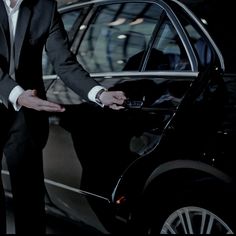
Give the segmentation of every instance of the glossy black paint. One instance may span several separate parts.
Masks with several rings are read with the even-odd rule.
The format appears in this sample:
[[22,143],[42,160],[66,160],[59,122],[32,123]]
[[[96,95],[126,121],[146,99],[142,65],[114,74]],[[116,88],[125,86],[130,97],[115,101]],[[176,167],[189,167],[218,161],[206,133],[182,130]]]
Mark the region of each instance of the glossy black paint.
[[[48,211],[75,221],[82,221],[94,227],[103,233],[125,231],[149,232],[148,228],[155,219],[157,230],[161,229],[163,218],[168,209],[195,203],[192,199],[206,193],[206,202],[213,201],[222,191],[228,194],[216,206],[209,204],[209,208],[225,220],[234,230],[235,220],[227,217],[235,211],[235,190],[234,132],[235,102],[234,97],[235,75],[228,73],[228,58],[224,65],[225,53],[221,54],[224,48],[219,49],[206,30],[215,35],[211,30],[211,17],[207,27],[184,6],[175,1],[150,1],[146,0],[128,1],[124,0],[114,1],[81,1],[60,7],[60,13],[69,19],[68,32],[72,50],[81,62],[95,79],[111,90],[123,90],[128,98],[124,110],[116,111],[83,101],[53,75],[53,71],[45,56],[45,83],[48,99],[63,104],[67,112],[60,114],[51,114],[50,120],[51,126],[49,139],[44,151],[45,181],[48,195],[46,199]],[[92,58],[102,48],[93,51],[93,30],[89,29],[107,4],[109,9],[120,3],[120,13],[127,5],[136,3],[140,6],[145,5],[147,10],[155,6],[160,15],[149,36],[147,45],[130,57],[120,60],[119,63],[127,63],[123,69],[115,63],[116,54],[107,53],[108,71],[103,71],[105,67],[96,66],[105,59],[96,60]],[[140,35],[127,30],[121,32],[123,37],[127,34],[129,39],[120,55],[129,55],[129,46],[134,50],[141,39]],[[83,44],[86,40],[88,32],[91,38],[90,46],[91,58],[87,59]],[[199,4],[187,3],[194,12],[198,13],[200,19]],[[161,39],[166,40],[169,51],[158,47]],[[107,31],[114,30],[115,26],[105,26]],[[10,191],[10,187],[5,178],[6,191]],[[106,38],[109,43],[113,39],[108,33]],[[152,22],[154,18],[150,19],[142,13],[144,18]],[[203,200],[200,206],[208,207]],[[187,192],[181,200],[177,197]],[[226,209],[222,213],[219,208]],[[165,38],[165,32],[170,34]],[[175,37],[170,38],[175,33]]]

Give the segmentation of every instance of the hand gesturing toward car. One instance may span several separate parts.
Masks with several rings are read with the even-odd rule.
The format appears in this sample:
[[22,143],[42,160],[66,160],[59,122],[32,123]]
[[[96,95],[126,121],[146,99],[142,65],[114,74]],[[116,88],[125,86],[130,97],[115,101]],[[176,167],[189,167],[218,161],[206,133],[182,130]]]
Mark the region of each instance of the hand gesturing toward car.
[[37,96],[37,91],[35,90],[26,90],[19,96],[17,101],[18,105],[33,109],[38,111],[57,112],[64,112],[65,110],[65,108],[64,108],[58,104],[51,102],[42,99]]
[[[17,101],[18,105],[33,109],[38,111],[55,112],[64,112],[65,108],[58,104],[51,102],[42,99],[37,96],[37,91],[35,90],[26,90],[19,96]],[[121,91],[105,91],[100,95],[99,99],[104,106],[108,106],[110,108],[114,110],[119,110],[125,107],[122,106],[122,105],[126,99],[125,94]]]

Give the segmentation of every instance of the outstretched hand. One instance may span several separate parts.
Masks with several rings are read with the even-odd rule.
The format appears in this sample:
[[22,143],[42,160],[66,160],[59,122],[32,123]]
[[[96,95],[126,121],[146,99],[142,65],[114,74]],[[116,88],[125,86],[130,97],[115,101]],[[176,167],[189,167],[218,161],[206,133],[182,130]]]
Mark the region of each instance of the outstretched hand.
[[103,105],[104,104],[106,106],[110,106],[108,107],[115,110],[119,110],[125,108],[122,105],[126,99],[126,98],[123,92],[121,91],[104,91],[100,96],[100,98],[99,98]]
[[37,96],[37,91],[35,90],[25,90],[18,98],[17,103],[21,106],[22,106],[33,109],[38,111],[55,112],[63,112],[66,110],[58,104],[41,99],[38,97]]

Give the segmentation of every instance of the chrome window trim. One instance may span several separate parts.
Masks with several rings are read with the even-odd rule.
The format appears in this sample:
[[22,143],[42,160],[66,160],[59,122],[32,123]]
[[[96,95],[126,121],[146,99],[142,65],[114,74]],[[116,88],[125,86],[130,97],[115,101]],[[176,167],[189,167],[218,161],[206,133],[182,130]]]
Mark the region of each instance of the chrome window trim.
[[43,75],[43,79],[44,81],[49,80],[54,80],[59,79],[59,76],[55,74],[51,74],[53,75]]
[[95,73],[91,73],[90,76],[94,78],[97,77],[109,78],[118,77],[132,77],[137,76],[135,77],[153,76],[164,77],[162,76],[169,77],[176,77],[187,78],[192,77],[197,78],[199,73],[200,72],[191,72],[193,71],[185,72],[167,71],[155,71],[151,72],[115,72]]
[[[146,76],[151,77],[149,76],[168,77],[176,77],[187,78],[191,77],[196,78],[198,77],[199,72],[191,72],[193,71],[185,72],[168,71],[166,72],[161,71],[147,72],[140,72],[136,71],[138,72],[110,72],[96,73],[92,73],[89,75],[93,78],[104,78],[123,77],[142,77]],[[43,80],[56,80],[61,78],[58,75],[54,74],[52,75],[47,75],[43,76]]]
[[86,6],[92,4],[92,2],[87,2],[83,3],[76,3],[72,5],[64,6],[59,7],[58,9],[59,13],[64,13],[64,12],[73,10],[77,8],[77,7],[81,7]]

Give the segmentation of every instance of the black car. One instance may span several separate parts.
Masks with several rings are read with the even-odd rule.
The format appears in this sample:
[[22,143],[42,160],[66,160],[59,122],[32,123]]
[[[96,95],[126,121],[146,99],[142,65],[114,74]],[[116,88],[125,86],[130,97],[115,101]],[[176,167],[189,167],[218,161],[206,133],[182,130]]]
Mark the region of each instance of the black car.
[[[135,233],[143,235],[170,234],[211,234],[215,233],[230,234],[235,232],[235,155],[234,142],[235,138],[234,125],[235,111],[234,88],[235,72],[230,59],[230,50],[223,42],[227,37],[216,38],[220,34],[212,22],[222,22],[215,12],[209,12],[210,4],[217,5],[214,1],[201,0],[195,1],[160,0],[93,0],[76,2],[60,6],[59,10],[68,33],[72,52],[76,54],[79,61],[92,77],[111,90],[123,90],[128,98],[122,110],[116,111],[85,101],[64,85],[54,72],[46,54],[43,58],[45,87],[47,91],[48,100],[63,104],[67,112],[50,115],[50,136],[44,151],[44,163],[47,211],[67,218],[75,222],[82,222],[105,234],[112,233]],[[2,172],[6,194],[11,197],[8,172],[5,164]],[[232,27],[225,17],[226,26],[219,25],[223,31]]]

